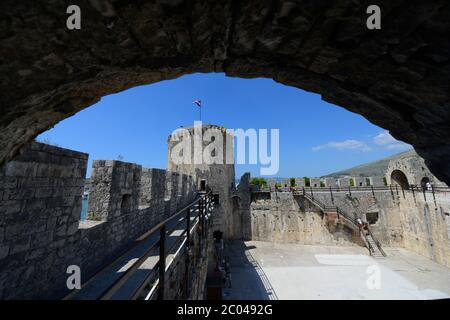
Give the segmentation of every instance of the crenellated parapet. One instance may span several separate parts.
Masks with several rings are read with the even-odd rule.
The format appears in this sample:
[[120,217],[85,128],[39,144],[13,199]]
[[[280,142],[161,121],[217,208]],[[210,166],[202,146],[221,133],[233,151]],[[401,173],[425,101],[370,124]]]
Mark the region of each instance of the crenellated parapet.
[[110,160],[98,160],[93,162],[87,220],[80,221],[85,178],[88,158],[87,154],[40,143],[33,142],[13,161],[0,168],[0,299],[47,298],[59,298],[68,292],[66,285],[68,267],[73,265],[80,266],[82,279],[86,279],[132,244],[136,238],[194,199],[196,195],[197,188],[191,176],[159,169],[148,169],[136,164]]

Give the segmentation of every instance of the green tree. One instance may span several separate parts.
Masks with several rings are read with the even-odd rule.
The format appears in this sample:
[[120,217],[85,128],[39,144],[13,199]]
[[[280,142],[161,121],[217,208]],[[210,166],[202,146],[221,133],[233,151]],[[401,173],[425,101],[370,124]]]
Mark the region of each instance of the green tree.
[[251,180],[250,184],[260,186],[258,187],[263,187],[267,186],[267,181],[263,178],[256,177]]
[[308,187],[310,186],[310,178],[305,176],[304,178],[305,182],[305,186]]
[[295,187],[296,186],[295,179],[296,178],[290,178],[290,185],[291,187]]

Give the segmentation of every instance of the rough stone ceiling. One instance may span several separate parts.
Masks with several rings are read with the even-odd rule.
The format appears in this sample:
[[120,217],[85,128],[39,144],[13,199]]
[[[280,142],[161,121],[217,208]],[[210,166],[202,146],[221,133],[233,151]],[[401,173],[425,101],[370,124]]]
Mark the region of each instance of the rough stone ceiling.
[[389,130],[394,137],[413,145],[418,153],[425,158],[433,173],[449,184],[450,180],[450,44],[450,3],[446,0],[423,1],[377,0],[382,15],[381,30],[367,30],[366,25],[366,8],[374,1],[342,0],[301,0],[297,1],[253,0],[169,0],[151,1],[93,0],[75,1],[82,9],[82,29],[69,31],[66,27],[66,9],[73,1],[50,0],[32,1],[3,0],[0,4],[0,107],[0,164],[12,158],[23,145],[58,122],[93,104],[103,96],[138,85],[151,83],[195,72],[224,72],[229,76],[248,78],[267,77],[281,83],[321,94],[323,99],[360,114],[373,123]]

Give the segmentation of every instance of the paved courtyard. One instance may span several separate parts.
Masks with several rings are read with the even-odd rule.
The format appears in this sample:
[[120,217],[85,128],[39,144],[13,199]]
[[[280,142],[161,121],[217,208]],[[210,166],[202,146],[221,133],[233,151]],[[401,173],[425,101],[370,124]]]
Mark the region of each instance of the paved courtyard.
[[450,298],[450,269],[402,248],[385,248],[388,257],[384,259],[372,259],[365,248],[357,247],[343,247],[317,246],[250,241],[250,242],[234,241],[227,243],[226,255],[230,262],[232,277],[232,287],[225,290],[225,299],[285,299],[289,300],[298,299],[346,299],[435,299]]

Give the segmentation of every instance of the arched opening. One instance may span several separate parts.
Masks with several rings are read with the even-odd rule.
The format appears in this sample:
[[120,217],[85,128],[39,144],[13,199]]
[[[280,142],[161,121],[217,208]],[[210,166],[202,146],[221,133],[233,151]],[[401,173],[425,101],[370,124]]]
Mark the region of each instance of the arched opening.
[[121,213],[126,213],[130,212],[130,211],[132,207],[132,198],[130,194],[124,194],[122,197],[121,202],[121,207],[120,205],[121,210]]
[[[0,116],[0,165],[13,158],[25,144],[60,121],[97,102],[104,96],[137,86],[172,79],[197,72],[224,72],[229,76],[247,78],[265,77],[290,86],[321,94],[323,99],[362,115],[375,124],[389,130],[393,136],[414,146],[421,156],[428,160],[427,165],[438,178],[450,183],[450,170],[446,164],[450,151],[450,134],[441,120],[448,118],[450,111],[445,107],[450,99],[448,88],[449,70],[442,67],[449,59],[446,47],[441,45],[448,37],[448,4],[444,1],[404,9],[395,7],[395,22],[407,21],[410,28],[400,28],[394,23],[384,25],[382,30],[376,32],[368,29],[361,15],[367,8],[365,3],[324,1],[311,4],[307,1],[282,2],[275,5],[271,2],[236,3],[231,1],[205,3],[178,1],[159,1],[141,6],[137,3],[120,1],[108,4],[106,12],[100,5],[83,5],[82,30],[68,30],[65,21],[67,8],[62,3],[55,7],[53,3],[42,4],[34,2],[9,17],[6,24],[9,36],[2,38],[3,56],[13,57],[14,63],[1,63],[1,72],[11,78],[0,84],[2,112]],[[36,25],[32,23],[22,24],[32,15],[39,23],[40,34],[36,37]],[[410,31],[420,30],[421,40],[410,39]],[[379,5],[392,9],[392,2],[382,0]],[[425,100],[429,108],[423,108]],[[32,46],[27,39],[33,39]]]
[[391,174],[391,184],[400,186],[403,189],[409,189],[409,183],[407,178],[405,174],[400,170],[393,170]]
[[[323,100],[341,106],[390,131],[394,137],[412,144],[421,156],[427,159],[427,166],[440,179],[450,183],[450,169],[447,163],[450,156],[450,132],[444,120],[450,116],[448,108],[450,69],[445,67],[450,59],[444,39],[448,39],[448,15],[450,6],[443,0],[403,10],[403,4],[380,0],[396,17],[394,22],[383,24],[383,30],[368,30],[361,16],[365,12],[364,2],[341,1],[315,2],[314,7],[309,1],[287,2],[193,1],[172,1],[142,2],[110,1],[107,10],[98,5],[83,5],[83,29],[68,31],[64,22],[66,7],[62,4],[33,2],[9,14],[3,23],[7,33],[0,36],[0,46],[5,57],[13,57],[13,63],[0,63],[0,69],[6,77],[0,84],[2,112],[0,116],[0,165],[13,158],[25,144],[60,121],[95,103],[104,97],[130,88],[177,78],[185,74],[222,72],[229,76],[245,78],[269,78],[284,85],[320,94]],[[119,208],[124,212],[135,206],[136,199],[124,194]],[[172,198],[176,184],[161,182],[162,191]],[[409,188],[406,175],[393,176],[392,181]],[[156,113],[165,107],[153,103],[153,99],[147,103]],[[213,181],[209,176],[199,188],[206,190]],[[337,118],[330,128],[335,128],[343,124]],[[22,251],[26,243],[13,248]],[[318,131],[304,131],[313,136]],[[114,210],[119,199],[114,198]]]
[[428,189],[430,186],[430,179],[427,177],[423,177],[420,182],[420,184],[423,190],[424,189]]

